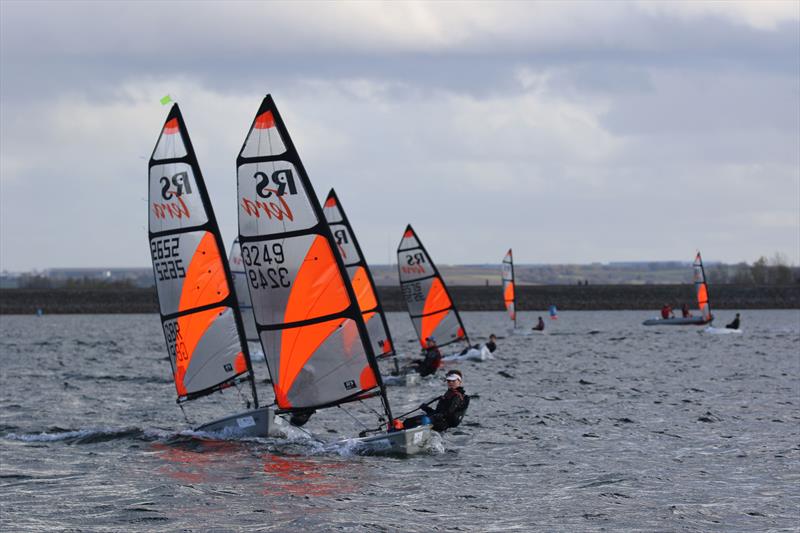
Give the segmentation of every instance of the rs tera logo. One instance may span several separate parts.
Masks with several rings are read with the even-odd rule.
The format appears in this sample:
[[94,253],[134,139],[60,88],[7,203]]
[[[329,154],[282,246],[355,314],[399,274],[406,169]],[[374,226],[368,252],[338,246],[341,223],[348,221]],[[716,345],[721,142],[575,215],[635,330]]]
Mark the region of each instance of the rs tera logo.
[[[183,171],[176,174],[170,178],[165,176],[160,179],[160,182],[162,186],[161,195],[164,200],[170,200],[175,196],[179,197],[185,194],[190,194],[192,193],[190,181],[187,172]],[[174,186],[174,190],[170,188]]]
[[426,262],[423,252],[418,252],[412,255],[407,255],[406,261],[408,265],[418,265]]
[[344,381],[344,385],[346,390],[350,390],[356,388],[356,384],[354,380],[349,380],[345,382]]
[[[284,196],[288,187],[288,194],[292,195],[297,194],[297,190],[294,180],[293,173],[288,169],[273,171],[270,177],[265,173],[260,171],[255,173],[254,176],[258,181],[256,185],[256,193],[263,198],[268,198],[274,193],[278,196]],[[269,188],[271,182],[276,188]]]

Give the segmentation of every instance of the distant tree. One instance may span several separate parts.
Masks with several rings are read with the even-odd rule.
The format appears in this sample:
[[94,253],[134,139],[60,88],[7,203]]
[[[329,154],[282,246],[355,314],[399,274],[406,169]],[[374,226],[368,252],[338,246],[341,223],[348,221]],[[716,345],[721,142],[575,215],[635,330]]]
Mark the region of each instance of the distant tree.
[[741,262],[735,266],[734,276],[733,274],[732,282],[736,284],[749,284],[753,283],[752,271],[746,262]]
[[776,252],[771,261],[771,273],[770,271],[771,282],[775,284],[788,284],[793,282],[793,276],[792,269],[788,266],[786,257],[779,252]]
[[766,284],[768,281],[768,269],[767,260],[765,256],[761,256],[758,260],[754,262],[750,269],[753,282],[758,285]]

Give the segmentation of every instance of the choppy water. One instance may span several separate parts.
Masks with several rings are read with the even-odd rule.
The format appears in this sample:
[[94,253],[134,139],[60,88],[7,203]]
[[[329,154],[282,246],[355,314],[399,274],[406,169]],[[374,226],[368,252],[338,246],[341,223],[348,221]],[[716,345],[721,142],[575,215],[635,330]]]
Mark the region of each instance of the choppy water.
[[[496,361],[461,364],[468,392],[477,395],[463,424],[424,455],[405,459],[358,456],[342,446],[325,446],[297,431],[291,439],[212,440],[191,432],[176,404],[157,315],[0,317],[0,528],[9,531],[211,530],[480,531],[768,531],[799,530],[800,516],[800,311],[745,311],[742,335],[706,335],[697,328],[647,328],[640,325],[647,312],[567,312],[555,323],[548,321],[547,335],[505,336]],[[314,416],[306,427],[326,442],[353,435],[359,430],[343,410],[331,409]],[[403,412],[438,394],[445,387],[438,381],[407,388],[389,388],[394,411]],[[492,332],[507,335],[505,316],[500,313],[464,313],[467,326],[477,341]],[[186,408],[193,424],[242,407],[236,393]],[[411,324],[403,313],[389,316],[398,345],[413,349]],[[524,323],[533,323],[533,313],[522,316]],[[259,393],[266,399],[270,391],[264,384]],[[263,362],[255,370],[266,378]]]

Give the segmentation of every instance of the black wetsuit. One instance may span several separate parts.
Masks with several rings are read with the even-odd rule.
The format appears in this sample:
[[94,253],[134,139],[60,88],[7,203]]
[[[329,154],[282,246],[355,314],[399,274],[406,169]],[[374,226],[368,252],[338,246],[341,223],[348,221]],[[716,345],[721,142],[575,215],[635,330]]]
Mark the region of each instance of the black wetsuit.
[[441,365],[442,355],[438,348],[434,347],[432,348],[427,348],[424,359],[418,360],[414,362],[414,366],[422,377],[434,374]]
[[431,420],[434,431],[443,431],[449,428],[458,426],[469,404],[469,400],[462,386],[452,390],[448,390],[445,394],[440,397],[435,409],[426,405],[420,408],[427,414],[407,419],[404,424],[405,428],[415,427],[421,424],[423,416],[428,416]]
[[740,320],[737,316],[732,322],[726,325],[727,330],[728,329],[739,329],[740,324]]
[[491,353],[494,353],[495,352],[497,348],[496,343],[495,343],[490,340],[485,343],[485,345]]

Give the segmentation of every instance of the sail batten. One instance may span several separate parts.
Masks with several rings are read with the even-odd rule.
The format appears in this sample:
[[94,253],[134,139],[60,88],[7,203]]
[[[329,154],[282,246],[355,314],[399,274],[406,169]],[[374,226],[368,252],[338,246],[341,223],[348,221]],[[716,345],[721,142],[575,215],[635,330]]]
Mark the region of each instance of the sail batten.
[[249,353],[243,337],[243,326],[232,288],[231,272],[222,250],[221,236],[193,148],[178,105],[173,104],[149,161],[149,229],[148,233],[161,319],[179,402],[195,399],[244,381],[250,381],[254,402],[258,404]]
[[336,243],[335,249],[346,268],[365,322],[372,347],[376,354],[381,357],[388,357],[396,354],[383,308],[380,302],[375,284],[354,231],[334,189],[331,189],[323,206],[323,211]]
[[399,279],[404,298],[421,346],[425,346],[427,338],[433,338],[440,347],[456,342],[463,341],[469,342],[468,336],[457,310],[438,270],[412,227],[408,224],[397,250]]
[[257,331],[267,361],[278,406],[283,411],[307,410],[343,403],[380,388],[387,414],[389,409],[376,361],[354,290],[342,259],[334,252],[336,244],[304,167],[271,96],[267,94],[256,114],[237,159],[237,180],[239,235],[243,263]]

